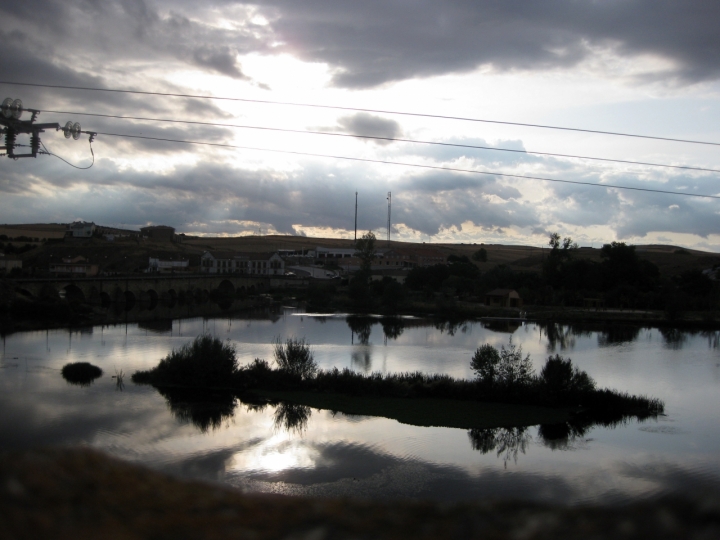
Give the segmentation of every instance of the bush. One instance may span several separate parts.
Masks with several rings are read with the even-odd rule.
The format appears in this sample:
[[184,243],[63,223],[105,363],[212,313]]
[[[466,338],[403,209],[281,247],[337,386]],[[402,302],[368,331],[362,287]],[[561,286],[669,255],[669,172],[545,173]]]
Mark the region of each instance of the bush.
[[500,351],[487,344],[477,349],[471,361],[471,368],[478,374],[478,378],[485,384],[505,386],[526,385],[532,382],[534,377],[534,372],[529,354],[523,358],[521,347],[517,347],[510,341],[507,349],[503,345]]
[[206,334],[196,337],[194,341],[167,355],[155,368],[145,375],[141,372],[135,373],[131,379],[135,382],[153,382],[158,381],[165,384],[179,384],[189,386],[217,386],[230,384],[231,379],[238,369],[235,347],[215,337]]
[[471,368],[476,374],[478,379],[484,383],[488,384],[492,384],[496,381],[497,375],[497,369],[501,359],[499,353],[496,348],[488,344],[485,344],[477,349],[471,361]]
[[571,359],[565,359],[559,355],[548,357],[545,365],[542,369],[540,375],[540,380],[550,395],[556,397],[565,395],[589,392],[595,390],[596,385],[592,378],[586,373],[581,371],[577,367],[573,367]]
[[501,384],[510,385],[523,385],[531,383],[535,374],[529,354],[522,358],[522,347],[517,347],[510,341],[508,348],[502,346],[500,354],[501,360],[498,366],[498,379]]
[[298,377],[301,379],[308,379],[314,377],[318,369],[310,346],[306,343],[304,338],[299,339],[293,337],[287,339],[284,344],[277,338],[274,348],[274,352],[275,360],[280,370]]
[[63,366],[61,373],[63,377],[68,383],[83,386],[90,386],[94,380],[102,376],[103,372],[102,369],[87,362],[77,362],[75,363],[69,363]]
[[473,254],[472,259],[476,261],[482,262],[486,262],[488,257],[487,254],[487,250],[484,248],[480,248],[479,250],[474,253]]

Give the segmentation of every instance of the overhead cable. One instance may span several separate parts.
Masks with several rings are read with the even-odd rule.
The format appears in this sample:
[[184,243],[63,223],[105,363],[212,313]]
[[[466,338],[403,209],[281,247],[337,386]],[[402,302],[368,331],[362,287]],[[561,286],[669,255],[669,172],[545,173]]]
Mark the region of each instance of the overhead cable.
[[343,137],[387,141],[461,148],[515,153],[519,154],[534,155],[587,160],[645,166],[720,173],[720,170],[716,169],[679,165],[673,165],[607,158],[532,151],[455,143],[418,140],[402,138],[318,131],[259,126],[197,121],[116,115],[40,109],[40,112],[55,114],[63,114],[140,121],[186,124],[243,129],[249,129],[304,134]]
[[522,175],[440,166],[391,161],[385,160],[334,155],[286,150],[282,150],[202,141],[192,141],[136,135],[98,132],[97,135],[169,142],[196,145],[201,145],[237,149],[288,154],[304,156],[344,160],[358,162],[365,162],[437,170],[521,179],[580,185],[655,193],[702,198],[720,199],[720,195],[715,195],[688,193],[674,191],[587,182]]
[[380,114],[410,116],[461,121],[485,123],[577,132],[626,137],[705,145],[720,146],[720,142],[694,140],[607,131],[578,128],[485,119],[423,113],[342,106],[254,99],[246,98],[224,97],[165,92],[157,92],[133,90],[44,84],[9,81],[0,81],[0,84],[35,87],[77,90],[158,96],[216,100],[314,108],[373,113]]
[[49,151],[42,141],[40,143],[44,150],[41,154],[44,154],[56,157],[67,164],[77,169],[84,170],[90,169],[94,164],[95,157],[94,152],[92,147],[92,143],[90,143],[90,149],[92,157],[92,161],[90,165],[83,167],[75,165],[60,156]]

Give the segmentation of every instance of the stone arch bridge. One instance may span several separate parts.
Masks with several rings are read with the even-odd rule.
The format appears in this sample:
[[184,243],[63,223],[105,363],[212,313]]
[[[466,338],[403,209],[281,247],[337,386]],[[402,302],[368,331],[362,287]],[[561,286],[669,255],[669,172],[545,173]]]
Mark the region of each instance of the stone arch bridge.
[[231,299],[246,295],[265,293],[272,288],[302,287],[307,285],[307,281],[294,278],[229,274],[208,274],[176,275],[108,276],[85,278],[23,278],[14,280],[17,290],[29,297],[38,298],[59,297],[94,304],[104,304],[115,303],[134,304],[138,302],[154,304],[161,300],[165,302],[205,300],[211,297]]

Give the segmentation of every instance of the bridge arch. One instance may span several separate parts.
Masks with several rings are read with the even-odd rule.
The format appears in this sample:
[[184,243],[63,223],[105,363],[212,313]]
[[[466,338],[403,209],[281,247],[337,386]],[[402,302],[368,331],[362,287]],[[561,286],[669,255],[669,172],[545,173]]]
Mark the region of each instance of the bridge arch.
[[218,292],[225,296],[231,296],[235,294],[235,286],[229,280],[225,279],[225,280],[221,281],[217,288]]
[[55,299],[59,298],[59,293],[57,289],[53,285],[49,284],[45,284],[40,291],[40,298],[46,298]]
[[85,302],[85,295],[81,289],[77,286],[71,283],[63,288],[64,294],[66,300],[72,302]]
[[140,292],[139,297],[140,303],[142,304],[150,310],[152,310],[157,306],[158,300],[158,293],[153,289],[148,289]]
[[168,307],[174,307],[178,300],[178,295],[175,289],[171,288],[161,295],[161,299],[164,305]]
[[17,291],[24,296],[29,298],[33,298],[33,294],[28,290],[23,288],[19,288]]

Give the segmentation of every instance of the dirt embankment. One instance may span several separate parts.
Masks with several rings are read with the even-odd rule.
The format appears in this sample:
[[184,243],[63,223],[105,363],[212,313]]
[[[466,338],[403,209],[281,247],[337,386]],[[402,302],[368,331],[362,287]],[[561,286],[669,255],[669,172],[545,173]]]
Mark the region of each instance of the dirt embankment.
[[84,538],[123,539],[303,539],[310,540],[355,539],[548,539],[552,538],[581,539],[621,538],[626,539],[707,539],[720,537],[720,500],[711,498],[690,500],[678,499],[639,503],[616,508],[600,507],[565,508],[525,503],[499,502],[480,502],[473,504],[447,505],[425,502],[380,502],[244,494],[224,487],[180,480],[111,458],[90,449],[57,449],[0,454],[0,518],[2,537],[8,540],[51,538],[58,540]]

